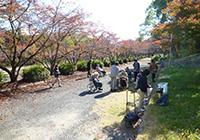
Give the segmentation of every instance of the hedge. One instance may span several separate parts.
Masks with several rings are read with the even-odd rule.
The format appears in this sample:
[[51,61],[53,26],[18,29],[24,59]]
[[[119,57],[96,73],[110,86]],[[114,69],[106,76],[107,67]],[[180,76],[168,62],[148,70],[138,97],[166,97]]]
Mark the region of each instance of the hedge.
[[102,68],[104,65],[104,63],[102,61],[98,60],[94,60],[93,62],[92,60],[92,68],[95,69],[96,69],[97,64],[100,64],[98,65]]
[[59,69],[62,75],[72,75],[73,74],[75,70],[75,66],[73,64],[67,63],[62,63],[64,64],[60,64]]
[[104,60],[106,61],[103,61],[105,67],[110,67],[111,66],[111,62],[108,60]]
[[117,61],[120,63],[118,64],[123,64],[123,61],[120,57]]
[[31,82],[40,81],[50,77],[50,75],[49,71],[40,65],[36,65],[34,66],[30,67],[32,68],[28,68],[24,69],[22,76],[22,80],[25,81]]
[[77,63],[77,70],[80,71],[87,71],[87,62],[86,61],[82,61],[82,62]]

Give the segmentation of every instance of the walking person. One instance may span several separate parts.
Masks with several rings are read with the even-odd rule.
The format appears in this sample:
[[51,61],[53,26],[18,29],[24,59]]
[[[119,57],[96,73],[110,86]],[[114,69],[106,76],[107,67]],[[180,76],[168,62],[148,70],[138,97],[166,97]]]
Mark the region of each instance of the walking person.
[[111,90],[109,91],[117,91],[116,86],[116,80],[119,73],[119,66],[118,68],[119,63],[117,61],[111,68],[111,74],[110,72],[111,80]]
[[60,88],[62,85],[61,84],[60,77],[60,73],[58,65],[56,65],[54,69],[54,75],[56,79],[53,83],[52,86],[52,88],[57,81]]
[[134,64],[133,65],[134,69],[133,67],[134,75],[134,83],[136,80],[137,74],[138,74],[140,70],[140,65],[138,61],[137,63],[137,59],[134,59]]
[[158,70],[158,67],[154,60],[152,58],[151,63],[149,67],[150,72],[152,75],[152,81],[155,82],[155,74]]
[[145,111],[144,106],[144,95],[147,94],[147,88],[150,88],[151,86],[147,84],[147,77],[150,73],[151,72],[147,69],[145,69],[142,74],[139,78],[137,87],[136,90],[137,88],[137,93],[140,95],[138,107],[138,112]]
[[92,60],[90,59],[87,64],[87,70],[88,72],[87,77],[90,77],[91,75],[91,64]]

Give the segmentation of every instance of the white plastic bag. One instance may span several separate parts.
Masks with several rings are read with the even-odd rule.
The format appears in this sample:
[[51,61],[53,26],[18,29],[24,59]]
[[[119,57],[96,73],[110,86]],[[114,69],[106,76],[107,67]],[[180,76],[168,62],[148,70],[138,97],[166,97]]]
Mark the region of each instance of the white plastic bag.
[[147,88],[147,96],[150,96],[153,89],[154,88]]

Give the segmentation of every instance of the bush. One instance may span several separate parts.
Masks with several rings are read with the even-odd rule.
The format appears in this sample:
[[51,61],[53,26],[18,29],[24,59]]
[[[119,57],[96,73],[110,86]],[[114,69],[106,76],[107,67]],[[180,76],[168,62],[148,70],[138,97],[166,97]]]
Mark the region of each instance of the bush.
[[111,63],[111,65],[114,65],[117,60],[112,60]]
[[21,80],[31,82],[40,81],[50,77],[50,75],[49,71],[40,65],[34,65],[36,66],[31,66],[33,67],[29,68],[24,69],[22,76],[23,79]]
[[104,60],[106,61],[103,61],[105,67],[110,67],[111,65],[110,61],[108,60]]
[[94,60],[93,62],[92,60],[92,68],[95,69],[96,69],[97,64],[100,64],[98,65],[102,68],[104,65],[104,63],[102,61],[98,60]]
[[119,64],[123,64],[123,61],[120,57],[118,60]]
[[125,58],[123,59],[123,63],[127,63],[129,61],[127,60],[129,59]]
[[169,55],[168,54],[166,55],[161,55],[160,60],[168,60],[169,59]]
[[155,61],[159,61],[159,57],[160,58],[158,54],[156,54],[151,58]]
[[2,84],[6,82],[6,75],[4,73],[0,72],[0,84]]
[[133,57],[128,57],[129,62],[132,62],[134,60]]
[[59,69],[61,73],[61,74],[66,75],[72,75],[73,74],[75,70],[75,66],[73,64],[67,63],[62,63],[64,64],[60,64]]
[[87,71],[87,62],[86,61],[82,61],[82,62],[77,63],[77,70],[80,71]]

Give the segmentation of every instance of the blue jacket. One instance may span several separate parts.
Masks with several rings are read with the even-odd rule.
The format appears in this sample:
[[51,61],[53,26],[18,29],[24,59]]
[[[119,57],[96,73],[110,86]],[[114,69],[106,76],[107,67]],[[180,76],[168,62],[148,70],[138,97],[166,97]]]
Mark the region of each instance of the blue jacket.
[[137,89],[138,90],[139,89],[143,92],[147,92],[147,88],[149,88],[149,85],[147,83],[147,77],[145,75],[141,75],[139,78]]

